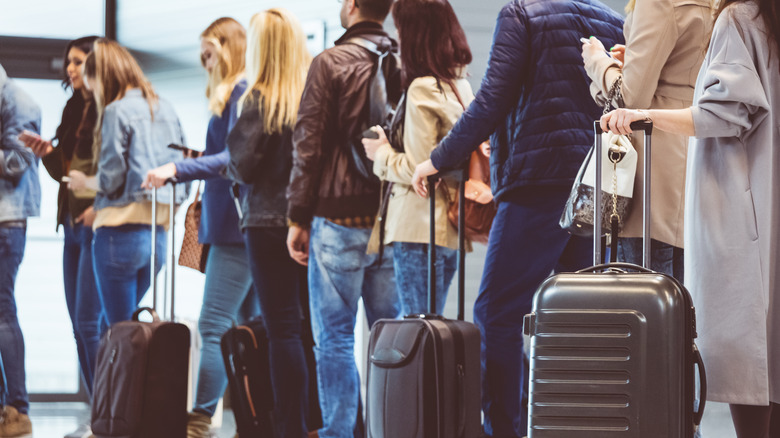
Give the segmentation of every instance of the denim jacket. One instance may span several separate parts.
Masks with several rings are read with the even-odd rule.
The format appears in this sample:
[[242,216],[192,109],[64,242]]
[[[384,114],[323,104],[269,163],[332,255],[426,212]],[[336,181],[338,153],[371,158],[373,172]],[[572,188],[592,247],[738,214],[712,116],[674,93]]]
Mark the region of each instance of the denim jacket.
[[[130,89],[124,97],[107,105],[104,111],[101,132],[102,141],[97,174],[99,190],[95,199],[94,209],[98,210],[105,207],[122,207],[134,202],[140,202],[151,200],[151,191],[142,189],[141,185],[148,171],[161,165],[181,158],[181,153],[167,147],[170,143],[186,144],[179,120],[171,104],[160,98],[154,107],[154,113],[152,118],[149,106],[139,89]],[[168,204],[170,199],[170,184],[158,190],[158,202]],[[181,190],[177,190],[176,204],[181,204],[188,196],[188,186]]]
[[0,222],[25,219],[31,216],[39,216],[41,193],[36,158],[30,149],[26,148],[18,139],[18,135],[24,130],[40,133],[41,119],[40,109],[30,97],[8,78],[4,69],[0,67]]

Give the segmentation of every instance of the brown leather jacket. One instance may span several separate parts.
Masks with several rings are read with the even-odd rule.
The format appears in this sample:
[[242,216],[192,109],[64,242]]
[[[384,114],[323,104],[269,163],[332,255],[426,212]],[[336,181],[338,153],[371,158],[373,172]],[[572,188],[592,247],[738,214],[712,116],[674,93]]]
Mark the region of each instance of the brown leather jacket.
[[[369,83],[377,62],[376,56],[359,46],[345,41],[358,35],[373,42],[382,50],[390,48],[397,53],[397,43],[388,36],[378,23],[362,22],[351,26],[337,42],[336,46],[321,53],[313,61],[309,71],[293,136],[293,167],[287,192],[288,204],[287,216],[292,222],[304,226],[309,224],[313,216],[332,218],[374,217],[378,209],[380,184],[378,180],[369,182],[352,169],[349,141],[361,132],[361,127],[368,117],[367,101]],[[400,95],[400,69],[393,59],[385,64],[388,69],[385,73],[388,83],[388,98],[396,103]]]

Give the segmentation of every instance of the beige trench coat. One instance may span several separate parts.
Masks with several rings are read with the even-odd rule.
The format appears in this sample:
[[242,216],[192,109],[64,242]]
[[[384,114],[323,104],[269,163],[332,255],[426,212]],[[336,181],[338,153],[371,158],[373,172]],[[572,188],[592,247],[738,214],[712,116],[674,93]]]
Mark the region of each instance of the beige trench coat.
[[[416,78],[409,86],[406,96],[406,115],[404,121],[404,153],[397,152],[387,143],[377,150],[374,165],[374,172],[381,180],[395,182],[388,208],[384,244],[395,242],[429,243],[430,205],[428,199],[417,195],[410,184],[416,166],[429,158],[431,152],[442,138],[447,134],[463,112],[463,108],[449,86],[445,82],[440,82],[441,90],[434,77]],[[436,194],[436,245],[457,249],[457,231],[447,220],[448,199],[455,199],[456,187],[449,187],[448,194],[444,185],[440,185]],[[464,104],[468,106],[473,99],[473,92],[467,80],[463,78],[453,82]],[[368,251],[373,253],[378,247],[378,227],[374,231]]]
[[[626,108],[681,109],[691,106],[695,83],[705,52],[712,25],[710,0],[637,0],[635,10],[628,14],[624,26],[626,45],[625,61],[622,71],[615,60],[606,57],[584,66],[592,81],[591,92],[598,103],[603,105],[610,87],[619,76],[623,76],[622,94]],[[687,137],[667,133],[656,129],[653,133],[651,172],[651,238],[678,247],[684,247],[684,198]],[[643,140],[641,132],[632,139],[639,156],[633,199],[633,209],[626,220],[621,237],[642,237],[642,183],[644,176]]]
[[780,263],[780,63],[777,52],[769,48],[762,19],[755,20],[757,8],[753,2],[737,2],[728,7],[718,19],[707,56],[696,86],[696,106],[692,108],[696,139],[692,140],[689,151],[686,218],[685,278],[696,307],[699,338],[697,342],[704,358],[708,381],[708,399],[720,402],[766,406],[769,402],[780,403]]

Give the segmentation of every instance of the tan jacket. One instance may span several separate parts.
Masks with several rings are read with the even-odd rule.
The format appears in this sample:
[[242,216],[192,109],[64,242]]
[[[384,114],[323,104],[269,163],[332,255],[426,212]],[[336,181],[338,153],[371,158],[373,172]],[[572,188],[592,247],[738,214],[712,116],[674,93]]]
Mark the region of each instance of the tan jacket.
[[[637,0],[635,8],[626,18],[624,29],[626,44],[625,62],[622,71],[612,58],[602,58],[584,67],[593,81],[591,92],[598,103],[603,104],[610,86],[618,76],[623,75],[622,93],[625,107],[639,109],[679,109],[691,107],[696,79],[704,57],[712,26],[712,12],[709,0]],[[683,248],[684,196],[688,137],[671,134],[655,129],[653,133],[651,173],[651,238]],[[632,139],[639,156],[632,212],[626,220],[621,237],[640,237],[642,233],[642,189],[644,158],[642,133],[638,133]]]
[[[443,137],[447,134],[463,112],[463,108],[449,86],[443,82],[439,85],[435,79],[429,76],[415,79],[409,86],[406,96],[406,113],[404,121],[404,153],[397,152],[387,143],[377,150],[374,165],[374,172],[380,179],[395,183],[388,207],[385,234],[385,245],[394,242],[429,243],[430,205],[428,200],[417,195],[410,184],[416,166],[429,158],[431,152]],[[436,232],[436,245],[457,249],[457,230],[449,224],[447,217],[448,199],[455,199],[456,187],[449,187],[449,195],[443,184],[437,189]],[[463,78],[453,82],[465,106],[473,100],[473,92],[467,80]],[[375,251],[378,240],[378,225],[374,230],[374,245],[369,245],[369,251]]]

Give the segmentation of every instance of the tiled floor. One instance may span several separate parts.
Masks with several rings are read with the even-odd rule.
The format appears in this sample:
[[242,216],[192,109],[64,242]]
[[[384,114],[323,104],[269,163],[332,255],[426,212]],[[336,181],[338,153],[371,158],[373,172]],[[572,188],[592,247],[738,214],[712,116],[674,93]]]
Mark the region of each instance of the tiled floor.
[[[31,410],[35,438],[59,438],[76,429],[78,422],[88,414],[86,405],[79,403],[34,403]],[[732,438],[736,436],[731,423],[727,405],[716,403],[708,403],[705,410],[705,417],[702,428],[703,438]],[[214,431],[215,437],[224,438],[233,438],[235,431],[235,426],[232,412],[226,410],[223,420],[222,427]]]

